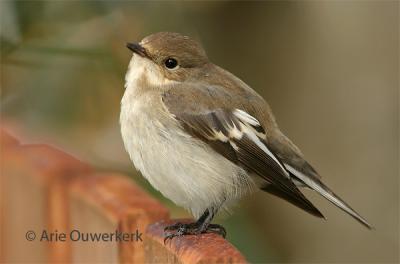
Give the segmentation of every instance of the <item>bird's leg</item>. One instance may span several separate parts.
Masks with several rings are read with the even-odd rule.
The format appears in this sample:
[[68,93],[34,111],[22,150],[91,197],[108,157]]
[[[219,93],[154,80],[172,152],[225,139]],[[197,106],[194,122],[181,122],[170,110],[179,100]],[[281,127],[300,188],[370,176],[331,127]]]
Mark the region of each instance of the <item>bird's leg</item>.
[[183,227],[184,226],[190,228],[192,228],[200,226],[201,223],[205,222],[207,218],[209,215],[209,211],[208,208],[196,222],[188,223],[181,223],[179,222],[174,224],[170,226],[165,227],[164,230],[165,231],[173,231]]
[[197,221],[192,223],[177,223],[173,225],[168,226],[164,229],[165,233],[165,237],[164,242],[168,240],[178,236],[191,235],[196,235],[204,233],[215,233],[220,235],[224,237],[226,236],[226,232],[225,228],[219,225],[215,224],[209,224],[213,218],[215,214],[215,209],[207,209]]

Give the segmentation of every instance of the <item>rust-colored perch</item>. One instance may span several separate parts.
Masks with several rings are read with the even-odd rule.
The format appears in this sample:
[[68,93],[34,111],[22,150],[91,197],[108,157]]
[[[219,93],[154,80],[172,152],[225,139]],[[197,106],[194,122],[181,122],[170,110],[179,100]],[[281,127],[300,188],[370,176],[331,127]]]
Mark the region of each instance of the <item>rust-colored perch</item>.
[[[175,238],[166,242],[166,248],[168,252],[167,258],[162,259],[160,255],[147,256],[150,262],[159,263],[165,263],[172,258],[178,260],[177,263],[246,263],[245,259],[239,251],[219,235],[215,234],[204,234],[201,236],[188,236]],[[163,248],[164,245],[164,228],[167,226],[177,222],[181,222],[190,221],[187,219],[185,220],[167,220],[152,224],[147,228],[146,235],[156,243]]]

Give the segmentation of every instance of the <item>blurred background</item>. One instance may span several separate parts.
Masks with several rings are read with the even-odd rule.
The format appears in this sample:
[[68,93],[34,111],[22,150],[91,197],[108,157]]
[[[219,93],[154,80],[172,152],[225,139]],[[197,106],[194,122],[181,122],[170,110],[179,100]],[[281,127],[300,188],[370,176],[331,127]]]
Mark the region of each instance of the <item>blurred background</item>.
[[152,33],[160,31],[175,31],[192,36],[203,44],[213,62],[235,74],[257,91],[269,102],[281,128],[302,150],[308,160],[320,173],[326,183],[375,226],[376,230],[369,231],[329,203],[310,191],[305,193],[327,217],[327,221],[314,218],[285,202],[265,193],[259,193],[242,201],[233,211],[233,215],[221,217],[216,220],[227,227],[229,240],[242,251],[251,262],[334,262],[391,263],[399,260],[399,2],[395,1],[225,2],[39,1],[4,1],[0,2],[1,32],[1,118],[19,127],[29,136],[30,142],[46,142],[56,145],[79,158],[107,171],[119,171],[129,175],[172,210],[173,217],[188,217],[188,213],[166,200],[135,171],[123,147],[118,124],[120,103],[124,88],[124,74],[132,53],[124,47],[126,42],[139,40]]

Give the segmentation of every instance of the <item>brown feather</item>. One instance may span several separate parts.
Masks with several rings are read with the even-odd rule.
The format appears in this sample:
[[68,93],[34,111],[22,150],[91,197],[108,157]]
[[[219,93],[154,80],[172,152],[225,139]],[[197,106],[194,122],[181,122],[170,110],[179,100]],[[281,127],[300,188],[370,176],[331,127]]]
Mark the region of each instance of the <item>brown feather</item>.
[[[215,109],[206,113],[195,114],[194,112],[189,113],[186,111],[176,112],[171,112],[173,107],[171,104],[171,95],[167,93],[163,95],[163,100],[169,110],[180,122],[185,130],[193,136],[200,139],[207,144],[217,152],[237,165],[242,167],[252,175],[257,175],[264,179],[265,183],[261,189],[286,200],[298,207],[318,217],[324,217],[319,211],[298,189],[294,183],[290,180],[282,169],[282,164],[279,164],[271,157],[261,149],[251,139],[244,135],[239,139],[231,136],[229,129],[233,127],[240,128],[240,121],[233,115],[232,110]],[[265,133],[265,130],[260,126],[250,125],[257,133]],[[217,138],[219,132],[230,141],[225,142]],[[231,142],[238,148],[233,148]],[[193,108],[193,105],[188,108]]]

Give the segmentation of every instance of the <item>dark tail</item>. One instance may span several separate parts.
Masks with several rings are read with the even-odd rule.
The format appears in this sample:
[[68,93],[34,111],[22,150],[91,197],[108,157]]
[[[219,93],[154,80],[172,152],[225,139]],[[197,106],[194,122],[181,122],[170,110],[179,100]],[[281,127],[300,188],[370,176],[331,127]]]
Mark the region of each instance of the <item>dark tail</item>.
[[331,191],[329,187],[328,187],[318,179],[316,178],[311,178],[301,174],[299,175],[295,174],[294,177],[299,178],[305,185],[319,193],[321,195],[335,205],[350,215],[359,222],[369,229],[373,229],[373,227],[361,216],[344,201],[332,191]]

